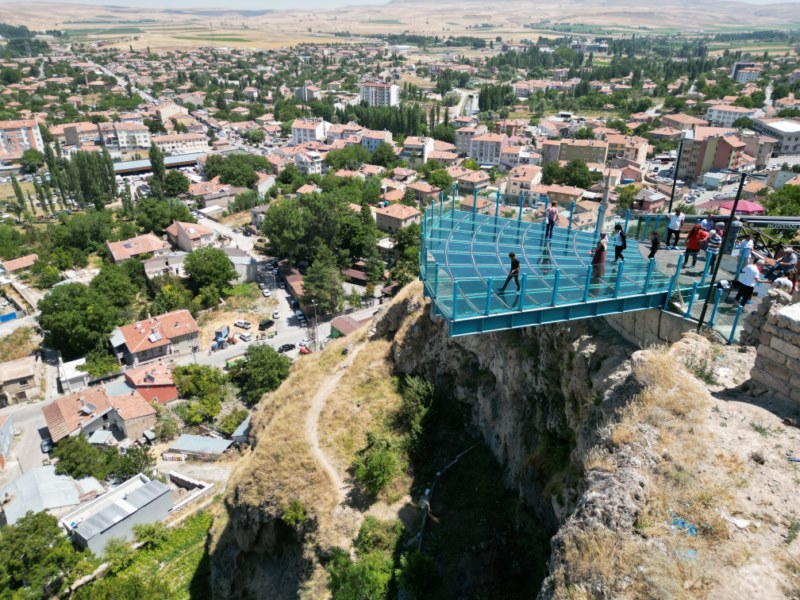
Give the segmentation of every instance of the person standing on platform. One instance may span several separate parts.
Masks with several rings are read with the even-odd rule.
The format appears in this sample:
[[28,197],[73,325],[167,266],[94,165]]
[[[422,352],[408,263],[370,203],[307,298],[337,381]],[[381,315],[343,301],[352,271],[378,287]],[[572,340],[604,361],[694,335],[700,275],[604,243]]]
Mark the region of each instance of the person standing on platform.
[[648,259],[654,258],[660,246],[660,241],[659,237],[658,232],[654,230],[652,234],[650,249],[650,253],[648,255]]
[[545,217],[546,223],[545,242],[552,240],[553,230],[558,220],[558,209],[557,202],[553,201],[550,206],[546,211]]
[[511,280],[513,279],[515,284],[518,292],[520,290],[520,286],[518,278],[519,273],[520,269],[520,262],[516,258],[516,256],[514,252],[509,253],[509,257],[511,261],[511,269],[509,273],[503,286],[499,289],[499,293],[504,293],[505,289]]
[[[679,241],[681,227],[685,219],[685,215],[682,214],[680,209],[676,209],[673,214],[668,215],[668,230],[666,240],[665,242],[667,250],[676,249]],[[673,237],[674,239],[672,246],[670,246],[670,241]]]
[[689,267],[689,256],[692,256],[692,267],[696,266],[698,254],[701,248],[705,245],[709,235],[707,231],[702,228],[700,224],[695,224],[693,228],[688,234],[685,254],[684,265],[687,270]]
[[723,239],[719,229],[712,229],[709,235],[707,242],[706,253],[709,271],[713,270],[716,261],[722,245]]
[[756,265],[752,260],[748,259],[747,264],[742,270],[738,279],[739,286],[735,301],[744,306],[749,302],[753,294],[756,283],[763,283],[765,280],[759,278],[760,273]]
[[618,224],[615,227],[614,244],[615,254],[614,263],[620,261],[624,262],[623,252],[627,246],[626,236],[622,229],[622,225]]
[[602,278],[605,274],[605,269],[607,257],[607,248],[608,242],[606,233],[601,233],[599,239],[595,248],[592,252],[592,256],[591,263],[592,269],[590,293],[593,297],[600,293],[600,289],[597,284],[601,283]]

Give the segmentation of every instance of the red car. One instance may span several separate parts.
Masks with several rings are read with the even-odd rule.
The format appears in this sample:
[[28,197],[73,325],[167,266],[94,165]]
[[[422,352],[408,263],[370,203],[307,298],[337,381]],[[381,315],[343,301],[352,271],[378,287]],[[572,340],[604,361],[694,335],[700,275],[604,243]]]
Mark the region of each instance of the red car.
[[304,355],[311,354],[312,352],[310,349],[304,346],[301,346],[299,350],[299,353]]

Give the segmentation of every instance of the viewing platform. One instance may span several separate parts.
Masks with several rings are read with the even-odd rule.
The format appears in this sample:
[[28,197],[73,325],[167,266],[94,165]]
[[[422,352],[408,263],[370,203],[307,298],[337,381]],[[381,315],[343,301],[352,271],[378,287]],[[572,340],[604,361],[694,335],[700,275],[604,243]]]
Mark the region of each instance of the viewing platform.
[[[440,200],[424,211],[420,256],[420,276],[424,283],[425,294],[433,300],[433,313],[447,320],[450,336],[456,336],[538,325],[647,309],[666,307],[674,290],[689,295],[693,290],[678,288],[677,270],[667,273],[658,269],[656,261],[643,258],[636,242],[631,239],[624,253],[624,262],[614,264],[614,240],[609,233],[605,273],[601,276],[593,272],[591,261],[601,231],[581,231],[568,227],[555,228],[551,240],[545,242],[545,223],[522,220],[522,212],[514,219],[495,215],[456,209]],[[510,269],[509,252],[514,252],[521,265],[518,292],[512,279],[504,292],[500,292]],[[707,287],[695,291],[707,294]]]

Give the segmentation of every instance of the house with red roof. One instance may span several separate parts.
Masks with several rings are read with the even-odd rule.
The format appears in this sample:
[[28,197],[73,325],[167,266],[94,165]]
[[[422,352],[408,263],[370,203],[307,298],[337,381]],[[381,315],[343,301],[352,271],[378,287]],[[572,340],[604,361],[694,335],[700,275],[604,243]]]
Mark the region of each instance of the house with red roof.
[[106,242],[107,252],[114,262],[118,264],[130,259],[146,254],[151,254],[157,256],[165,254],[170,250],[169,244],[151,233],[145,234],[117,242]]
[[147,400],[151,402],[155,401],[162,405],[167,404],[179,398],[179,393],[173,379],[171,368],[160,362],[126,370],[124,374],[125,382]]
[[166,230],[167,237],[171,244],[175,247],[186,252],[190,252],[196,249],[211,245],[214,239],[214,232],[208,228],[200,224],[174,221]]
[[110,341],[116,355],[122,364],[137,365],[167,356],[194,353],[199,350],[199,329],[189,310],[182,309],[115,328],[111,334]]
[[117,438],[140,439],[145,431],[156,425],[156,411],[136,390],[121,396],[111,396],[103,386],[84,390],[77,393],[59,398],[42,409],[51,439],[55,443],[67,437],[84,434],[91,442],[105,445],[116,442]]

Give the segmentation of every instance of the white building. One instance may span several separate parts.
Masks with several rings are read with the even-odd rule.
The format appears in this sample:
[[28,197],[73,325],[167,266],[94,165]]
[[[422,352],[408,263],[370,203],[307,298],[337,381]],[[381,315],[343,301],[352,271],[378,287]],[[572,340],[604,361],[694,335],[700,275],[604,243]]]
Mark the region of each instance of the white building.
[[366,102],[370,106],[381,106],[386,107],[399,105],[400,101],[400,91],[398,86],[392,83],[376,82],[371,82],[362,82],[360,86],[360,98],[362,102]]
[[313,150],[295,155],[295,163],[298,169],[308,175],[321,175],[323,172],[324,164],[324,160],[321,154],[318,151]]
[[382,143],[392,144],[392,137],[391,132],[387,131],[364,130],[361,137],[361,145],[371,153],[375,152],[378,146]]
[[506,143],[507,139],[506,135],[494,133],[487,133],[473,137],[470,143],[470,148],[469,155],[482,165],[496,165],[500,164],[502,152],[502,148]]
[[706,118],[712,126],[721,127],[732,127],[733,122],[742,117],[753,118],[758,114],[759,110],[754,108],[748,108],[731,105],[716,105],[709,107]]
[[752,129],[759,133],[777,140],[774,152],[775,155],[793,154],[800,154],[800,119],[778,118],[772,118],[768,119],[754,119]]
[[292,138],[293,144],[297,145],[311,141],[322,141],[326,138],[328,128],[330,124],[320,118],[297,118],[292,125]]
[[133,123],[116,123],[114,127],[116,134],[118,146],[120,151],[124,151],[136,149],[148,149],[151,144],[150,140],[151,138],[149,129],[145,125]]
[[25,150],[32,148],[43,152],[44,146],[40,131],[37,122],[33,120],[11,120],[9,121],[0,121],[0,150],[4,154],[14,158],[19,158]]
[[151,137],[152,142],[164,153],[177,155],[201,152],[207,152],[209,148],[207,135],[189,133],[185,134],[171,134]]

